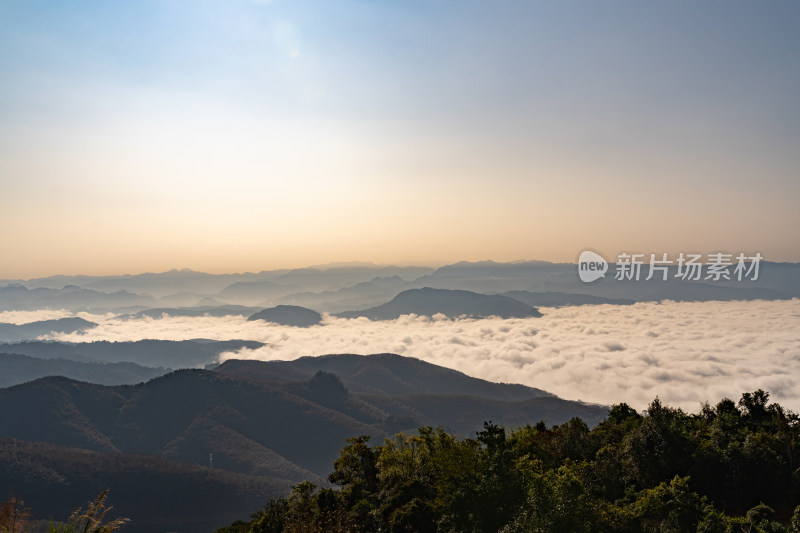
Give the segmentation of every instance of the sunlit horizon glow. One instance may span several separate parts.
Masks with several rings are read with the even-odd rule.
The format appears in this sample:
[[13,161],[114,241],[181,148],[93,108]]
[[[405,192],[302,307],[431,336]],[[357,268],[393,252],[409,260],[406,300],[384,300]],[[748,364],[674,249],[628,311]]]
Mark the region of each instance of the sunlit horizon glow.
[[796,2],[700,4],[461,2],[456,4],[343,1],[109,2],[0,1],[0,242],[3,252],[0,279],[23,279],[58,274],[122,274],[186,268],[214,273],[268,270],[356,260],[390,264],[445,264],[457,261],[533,259],[572,263],[581,249],[591,248],[610,255],[624,249],[676,253],[686,250],[758,251],[771,261],[800,261],[796,235],[800,222],[799,94],[800,6]]

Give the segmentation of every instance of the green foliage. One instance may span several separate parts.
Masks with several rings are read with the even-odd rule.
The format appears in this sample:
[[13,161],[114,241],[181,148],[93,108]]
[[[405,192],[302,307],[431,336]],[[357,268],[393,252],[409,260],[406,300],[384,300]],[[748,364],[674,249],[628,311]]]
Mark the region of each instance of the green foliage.
[[320,489],[307,481],[296,486],[288,498],[273,500],[251,522],[251,533],[347,531],[366,532],[560,533],[590,532],[617,533],[728,533],[744,531],[755,533],[800,532],[800,419],[769,400],[769,394],[760,390],[743,395],[738,404],[726,398],[713,407],[705,405],[699,414],[688,414],[654,400],[643,416],[623,403],[612,407],[607,418],[592,430],[578,418],[552,428],[541,422],[511,431],[487,422],[474,439],[459,439],[441,430],[423,426],[417,436],[398,435],[372,447],[367,436],[349,439],[328,479],[339,489]]
[[248,531],[252,533],[279,533],[285,529],[288,510],[288,502],[286,498],[271,498],[264,508],[254,515],[251,527]]
[[669,483],[663,482],[651,489],[646,489],[639,493],[636,500],[631,507],[639,518],[644,530],[648,532],[677,533],[696,530],[699,522],[703,517],[706,502],[689,488],[689,478],[676,476]]
[[248,533],[252,527],[250,523],[238,520],[229,525],[219,529],[214,533]]
[[295,486],[287,498],[271,498],[267,505],[254,516],[248,533],[278,533],[284,531],[290,531],[299,533],[326,532],[332,533],[354,531],[354,525],[348,518],[338,493],[330,489],[319,490],[315,483],[304,481]]
[[800,504],[795,509],[792,516],[789,529],[789,533],[800,533]]
[[528,495],[526,503],[512,522],[502,529],[503,533],[531,532],[542,533],[552,532],[577,533],[591,531],[591,526],[596,520],[596,511],[592,499],[587,494],[574,465],[566,465],[554,470],[536,471],[535,465],[533,474],[528,481]]

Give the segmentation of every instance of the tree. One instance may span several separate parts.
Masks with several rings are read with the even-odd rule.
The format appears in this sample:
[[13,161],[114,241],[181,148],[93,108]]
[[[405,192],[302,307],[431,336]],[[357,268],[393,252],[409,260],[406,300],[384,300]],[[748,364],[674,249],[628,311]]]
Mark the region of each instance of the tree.
[[367,434],[358,437],[348,438],[347,444],[341,451],[339,457],[334,463],[334,471],[327,477],[330,482],[340,486],[345,497],[351,504],[371,495],[376,491],[378,482],[376,465],[377,453],[368,445],[370,438]]
[[490,422],[486,422],[482,431],[478,432],[477,439],[485,448],[481,467],[479,483],[477,488],[478,496],[475,515],[481,531],[496,531],[502,528],[514,515],[524,500],[525,495],[515,463],[513,450],[506,437],[505,429]]
[[633,508],[641,520],[645,531],[664,533],[679,533],[697,530],[698,525],[704,514],[707,503],[697,494],[690,490],[688,477],[675,476],[669,483],[664,482],[653,488],[642,491],[638,496]]
[[32,515],[30,509],[24,508],[24,501],[15,494],[6,501],[0,504],[0,532],[5,533],[15,533],[22,532],[27,526]]
[[792,516],[789,529],[790,533],[800,533],[800,504],[795,509]]
[[[535,473],[527,480],[528,494],[525,504],[515,518],[502,529],[502,533],[576,533],[592,531],[595,520],[595,512],[593,500],[586,492],[574,466],[563,466],[556,470],[548,470]],[[537,465],[529,465],[535,470]]]
[[684,431],[688,417],[682,410],[666,407],[657,398],[648,406],[647,415],[638,426],[627,434],[623,441],[623,461],[631,476],[630,481],[638,488],[652,487],[677,475],[688,470],[691,458],[691,446]]
[[250,533],[283,533],[288,516],[288,500],[282,497],[278,498],[272,497],[265,506],[254,515]]
[[[527,425],[508,434],[504,428],[487,421],[474,439],[459,439],[438,428],[420,427],[417,436],[397,435],[372,448],[365,436],[349,439],[328,479],[341,488],[318,490],[312,483],[300,484],[280,506],[272,504],[256,523],[261,526],[277,516],[276,529],[253,528],[253,533],[293,531],[359,531],[463,533],[503,532],[508,533],[536,532],[661,533],[695,531],[702,533],[729,533],[737,530],[758,533],[800,532],[800,472],[793,466],[800,462],[800,418],[776,404],[768,404],[767,392],[745,393],[738,404],[726,398],[713,407],[706,403],[699,414],[688,414],[653,401],[643,416],[623,403],[612,408],[606,420],[591,430],[579,418],[549,429],[544,423]],[[774,516],[785,517],[795,508],[790,524],[780,524]]]

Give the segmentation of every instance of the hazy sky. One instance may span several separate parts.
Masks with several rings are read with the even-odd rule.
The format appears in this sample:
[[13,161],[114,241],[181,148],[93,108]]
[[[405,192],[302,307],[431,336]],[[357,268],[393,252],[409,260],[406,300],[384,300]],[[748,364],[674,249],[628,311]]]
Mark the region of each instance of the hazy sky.
[[270,269],[334,261],[421,262],[533,259],[572,261],[588,246],[612,256],[621,250],[761,252],[767,259],[799,261],[798,229],[800,221],[800,2],[781,2],[586,2],[290,1],[136,1],[0,0],[0,277],[28,277],[57,273],[118,273],[186,267],[216,272]]

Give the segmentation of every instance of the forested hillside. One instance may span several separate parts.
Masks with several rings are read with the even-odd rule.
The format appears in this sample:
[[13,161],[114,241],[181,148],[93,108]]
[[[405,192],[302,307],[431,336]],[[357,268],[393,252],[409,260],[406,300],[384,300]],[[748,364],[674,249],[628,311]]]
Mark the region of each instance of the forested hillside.
[[260,533],[309,531],[466,532],[769,532],[800,531],[799,493],[800,429],[796,415],[769,401],[767,392],[744,393],[738,404],[728,398],[693,415],[664,405],[656,398],[643,416],[623,403],[612,407],[607,419],[591,430],[578,417],[559,426],[529,425],[510,431],[488,422],[475,438],[459,439],[439,429],[421,428],[417,436],[398,435],[375,446],[365,437],[350,438],[328,478],[335,488],[321,488],[309,481],[296,485],[288,497],[273,499],[247,523],[239,522],[219,531]]

